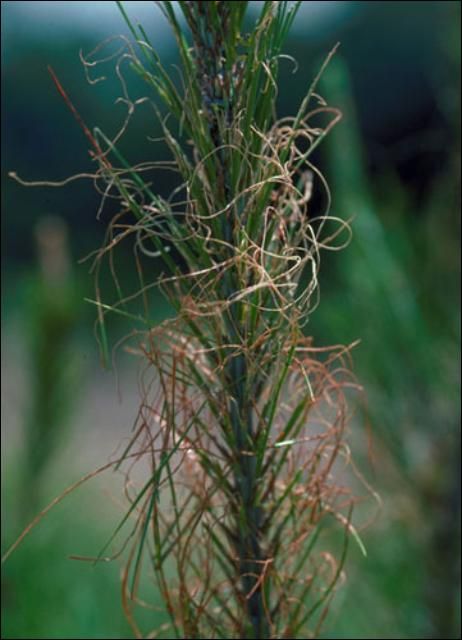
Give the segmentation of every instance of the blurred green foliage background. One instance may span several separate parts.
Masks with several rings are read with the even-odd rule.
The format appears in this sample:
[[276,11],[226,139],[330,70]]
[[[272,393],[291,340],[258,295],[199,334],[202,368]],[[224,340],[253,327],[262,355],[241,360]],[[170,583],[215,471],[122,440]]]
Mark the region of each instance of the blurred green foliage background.
[[[292,114],[327,53],[338,40],[342,47],[324,76],[319,92],[345,115],[315,159],[327,177],[333,194],[333,214],[353,221],[354,239],[345,251],[323,255],[321,274],[321,303],[307,327],[318,345],[362,341],[354,353],[355,370],[368,400],[356,410],[371,428],[368,433],[354,422],[352,438],[358,464],[384,503],[378,519],[361,534],[369,552],[366,560],[353,548],[347,568],[348,580],[338,595],[325,628],[324,638],[460,638],[460,360],[460,253],[460,3],[444,2],[304,2],[286,49],[300,64],[295,74],[290,61],[281,61],[280,116]],[[114,374],[101,370],[93,334],[94,309],[83,298],[94,298],[92,274],[79,260],[100,245],[111,210],[110,203],[97,221],[98,197],[90,181],[77,181],[59,189],[26,188],[6,177],[12,170],[25,180],[61,180],[74,173],[92,171],[86,141],[51,81],[46,65],[52,65],[87,124],[115,134],[124,116],[123,106],[114,103],[121,90],[112,62],[101,67],[107,81],[89,86],[79,59],[79,49],[88,52],[114,33],[128,35],[114,2],[36,2],[2,2],[2,286],[2,549],[6,548],[25,525],[47,502],[81,475],[106,462],[122,437],[127,436],[136,412],[136,363],[123,353],[117,362],[123,403],[119,402]],[[126,638],[131,633],[120,606],[118,562],[97,566],[68,559],[68,555],[96,555],[121,513],[119,481],[109,474],[79,490],[48,516],[3,567],[2,638]],[[163,145],[147,141],[161,133],[151,111],[142,107],[134,115],[121,147],[132,163],[165,158]],[[174,76],[175,50],[154,2],[129,2],[129,14],[140,19]],[[129,246],[116,257],[123,287],[137,288]],[[154,187],[166,197],[173,185],[169,175],[152,176]],[[160,626],[165,616],[148,610],[143,616],[146,631]],[[126,70],[130,91],[139,98],[147,92]],[[113,322],[114,340],[130,330],[122,320]],[[169,311],[160,297],[156,304],[157,320]],[[110,298],[111,279],[103,273],[103,285]],[[150,604],[159,604],[153,589]]]

